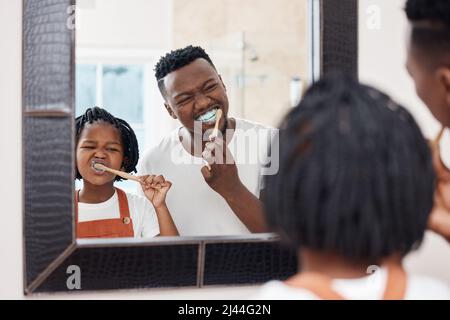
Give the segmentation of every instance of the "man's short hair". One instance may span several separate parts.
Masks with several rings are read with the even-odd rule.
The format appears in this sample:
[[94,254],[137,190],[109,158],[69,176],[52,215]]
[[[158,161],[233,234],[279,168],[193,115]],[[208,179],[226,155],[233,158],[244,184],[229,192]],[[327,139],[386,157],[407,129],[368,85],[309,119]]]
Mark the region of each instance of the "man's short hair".
[[205,59],[214,69],[216,69],[212,61],[209,56],[204,49],[198,46],[189,45],[183,48],[171,51],[164,56],[160,58],[154,69],[155,73],[156,80],[158,81],[158,86],[160,90],[163,95],[165,94],[164,90],[163,81],[161,81],[166,75],[191,63],[195,60],[201,58]]
[[450,63],[449,59],[450,53],[450,0],[407,0],[405,9],[406,14],[412,26],[412,32],[411,39],[412,45],[427,56],[429,62],[435,66]]

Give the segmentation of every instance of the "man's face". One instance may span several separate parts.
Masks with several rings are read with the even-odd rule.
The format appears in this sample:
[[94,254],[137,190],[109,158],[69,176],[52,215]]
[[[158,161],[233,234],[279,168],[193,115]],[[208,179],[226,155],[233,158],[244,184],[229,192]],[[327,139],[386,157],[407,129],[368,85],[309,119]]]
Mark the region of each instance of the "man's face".
[[190,132],[194,133],[194,121],[201,121],[202,132],[214,128],[216,117],[216,110],[222,109],[223,115],[219,123],[219,128],[222,132],[226,126],[228,110],[228,100],[225,87],[220,77],[215,70],[205,59],[200,58],[177,70],[170,73],[163,79],[165,91],[166,108],[172,117],[179,120]]
[[409,73],[414,80],[417,94],[429,109],[435,118],[445,126],[450,127],[450,93],[443,77],[442,69],[440,70],[427,60],[426,54],[420,51],[411,43],[408,44],[408,54],[406,66]]

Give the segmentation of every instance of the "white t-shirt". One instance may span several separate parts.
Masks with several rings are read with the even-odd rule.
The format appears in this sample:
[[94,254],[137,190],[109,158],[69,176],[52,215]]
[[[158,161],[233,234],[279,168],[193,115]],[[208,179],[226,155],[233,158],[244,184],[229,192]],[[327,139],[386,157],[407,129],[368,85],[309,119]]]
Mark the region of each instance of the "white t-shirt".
[[[201,169],[204,165],[203,158],[194,157],[186,151],[179,140],[179,127],[167,136],[155,147],[147,151],[141,159],[138,166],[138,175],[149,174],[164,175],[165,179],[172,182],[172,187],[166,198],[166,202],[176,226],[181,236],[237,235],[247,234],[251,233],[231,209],[221,195],[215,192],[204,180]],[[236,128],[228,147],[235,160],[241,182],[258,198],[262,189],[263,175],[274,169],[266,165],[270,158],[268,151],[271,139],[277,133],[276,129],[268,127],[245,120],[236,119]]]
[[[332,289],[346,299],[351,300],[380,300],[385,292],[387,277],[387,269],[381,268],[371,275],[363,278],[353,279],[336,279],[332,281]],[[428,299],[443,300],[450,300],[450,290],[446,285],[439,281],[429,277],[423,276],[414,276],[408,275],[406,285],[407,285],[405,297],[406,300],[424,300]],[[283,282],[274,280],[268,282],[262,286],[260,290],[252,299],[269,300],[318,300],[319,298],[309,291],[305,289],[297,288],[284,284]]]
[[[126,193],[130,213],[130,217],[132,220],[134,233],[134,237],[138,238],[143,237],[156,237],[160,232],[157,217],[153,206],[147,198],[137,195]],[[92,204],[79,202],[78,205],[78,221],[81,222],[99,220],[120,218],[120,211],[117,191],[115,191],[114,195],[105,202]]]

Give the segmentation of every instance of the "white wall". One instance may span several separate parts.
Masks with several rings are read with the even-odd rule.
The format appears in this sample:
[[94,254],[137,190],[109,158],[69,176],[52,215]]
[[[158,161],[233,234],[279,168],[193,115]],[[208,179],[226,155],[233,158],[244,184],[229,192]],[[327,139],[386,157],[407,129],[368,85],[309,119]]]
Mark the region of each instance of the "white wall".
[[4,172],[0,187],[0,202],[2,206],[0,210],[0,219],[6,222],[1,223],[0,242],[0,298],[20,298],[22,289],[22,230],[21,215],[22,211],[21,170],[21,52],[21,1],[0,0],[0,67],[2,71],[0,75],[0,118],[3,122],[0,128],[0,136],[2,155],[0,159],[0,165]]
[[[359,0],[359,73],[361,81],[368,83],[388,93],[392,98],[406,107],[413,115],[424,133],[428,137],[434,137],[440,128],[438,123],[416,95],[413,82],[405,69],[408,22],[403,11],[405,0]],[[433,275],[445,280],[450,285],[450,246],[441,238],[429,231],[422,246],[419,250],[408,257],[406,265],[408,269],[418,273]],[[442,153],[448,162],[450,154],[450,138],[448,134],[442,144]],[[377,20],[374,12],[380,12],[379,28],[377,28]]]

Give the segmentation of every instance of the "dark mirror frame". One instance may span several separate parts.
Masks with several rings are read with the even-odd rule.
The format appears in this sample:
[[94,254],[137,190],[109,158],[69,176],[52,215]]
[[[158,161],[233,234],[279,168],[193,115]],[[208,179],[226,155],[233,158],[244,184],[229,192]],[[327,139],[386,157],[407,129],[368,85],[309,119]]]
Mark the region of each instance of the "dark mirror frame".
[[[73,291],[89,290],[136,289],[166,287],[197,287],[258,284],[273,279],[284,279],[296,272],[298,266],[295,253],[281,245],[277,236],[273,234],[256,234],[251,236],[215,237],[202,238],[190,237],[165,237],[148,240],[135,239],[77,240],[74,235],[74,216],[73,212],[74,178],[75,34],[73,26],[75,0],[23,0],[23,171],[24,201],[23,216],[24,248],[24,294],[69,291],[67,284],[72,272],[69,266],[78,266],[81,274],[81,288]],[[311,79],[315,82],[321,75],[340,68],[357,76],[357,0],[304,0],[309,2],[310,14]]]

